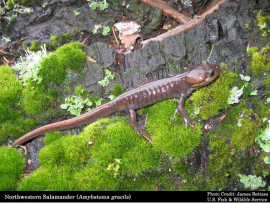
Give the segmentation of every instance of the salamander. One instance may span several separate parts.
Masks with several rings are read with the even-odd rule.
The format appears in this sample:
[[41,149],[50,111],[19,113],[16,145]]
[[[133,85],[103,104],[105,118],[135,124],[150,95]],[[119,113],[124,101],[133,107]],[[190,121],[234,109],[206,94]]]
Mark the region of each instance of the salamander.
[[143,125],[138,123],[136,119],[136,114],[135,110],[145,107],[166,99],[178,97],[179,99],[178,106],[178,110],[185,122],[186,129],[188,125],[193,126],[192,122],[184,108],[184,101],[196,88],[207,85],[215,80],[219,75],[220,71],[218,67],[205,61],[201,64],[195,65],[187,69],[184,73],[166,78],[150,82],[129,91],[115,98],[115,99],[79,116],[69,119],[43,126],[32,131],[21,137],[14,142],[11,146],[15,147],[27,141],[47,132],[53,131],[64,130],[73,128],[91,123],[103,117],[105,117],[116,112],[125,111],[129,116],[131,125],[138,134],[142,134],[142,130],[146,127]]

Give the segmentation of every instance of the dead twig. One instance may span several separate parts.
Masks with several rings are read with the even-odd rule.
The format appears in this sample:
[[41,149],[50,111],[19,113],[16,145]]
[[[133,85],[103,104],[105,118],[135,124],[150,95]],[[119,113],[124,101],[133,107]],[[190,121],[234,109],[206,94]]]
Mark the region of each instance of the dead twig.
[[165,2],[161,0],[141,0],[139,1],[145,4],[146,4],[151,7],[157,8],[163,11],[166,15],[171,17],[182,23],[188,23],[189,21],[189,20],[188,16],[185,15],[180,13]]
[[122,18],[124,20],[130,20],[130,18],[122,15],[114,14],[106,14],[106,15],[118,18]]
[[113,25],[112,29],[114,37],[118,45],[120,45],[120,44],[115,33],[115,29]]
[[96,63],[98,62],[89,56],[87,56],[87,61],[94,62],[92,63]]
[[149,39],[142,42],[143,45],[147,44],[150,41],[161,41],[166,38],[170,36],[179,34],[185,32],[186,32],[193,29],[199,25],[203,22],[206,16],[207,15],[213,13],[219,6],[221,4],[227,1],[228,0],[222,0],[215,5],[210,8],[206,11],[200,16],[196,18],[189,22],[179,26],[169,31],[154,38]]
[[8,52],[2,51],[0,51],[0,54],[3,55],[9,55],[16,56],[13,54]]

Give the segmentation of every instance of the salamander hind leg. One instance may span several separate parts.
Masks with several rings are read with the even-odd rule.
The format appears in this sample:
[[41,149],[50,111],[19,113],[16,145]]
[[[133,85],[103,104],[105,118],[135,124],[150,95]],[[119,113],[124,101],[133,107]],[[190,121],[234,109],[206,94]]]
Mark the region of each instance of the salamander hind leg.
[[138,134],[138,135],[142,135],[146,140],[152,144],[152,143],[151,139],[148,136],[147,137],[143,131],[146,127],[146,126],[141,124],[137,122],[136,113],[134,109],[135,108],[129,107],[126,109],[126,113],[129,114],[130,117],[130,121],[131,125],[133,128]]

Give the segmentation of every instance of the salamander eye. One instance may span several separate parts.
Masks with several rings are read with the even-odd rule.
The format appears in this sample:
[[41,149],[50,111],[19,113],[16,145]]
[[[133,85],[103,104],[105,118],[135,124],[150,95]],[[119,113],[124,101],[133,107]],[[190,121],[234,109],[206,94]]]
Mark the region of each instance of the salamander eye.
[[211,70],[209,74],[210,77],[213,77],[215,75],[215,71],[213,70]]

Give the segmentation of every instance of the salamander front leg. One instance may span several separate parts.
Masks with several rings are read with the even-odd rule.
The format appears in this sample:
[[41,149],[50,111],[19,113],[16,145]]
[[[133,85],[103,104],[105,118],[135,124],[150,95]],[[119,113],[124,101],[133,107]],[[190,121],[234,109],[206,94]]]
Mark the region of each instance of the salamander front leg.
[[143,131],[146,127],[145,125],[142,125],[138,123],[136,117],[136,113],[134,109],[130,107],[129,107],[126,109],[126,113],[129,114],[130,118],[130,122],[132,126],[136,131],[139,134],[137,135],[142,135],[146,140],[152,144],[152,142],[151,140],[148,136],[147,137]]
[[178,103],[178,110],[179,112],[183,118],[185,122],[186,128],[187,130],[189,124],[194,130],[194,125],[193,125],[191,120],[186,111],[184,108],[184,102],[186,97],[185,95],[181,95]]

